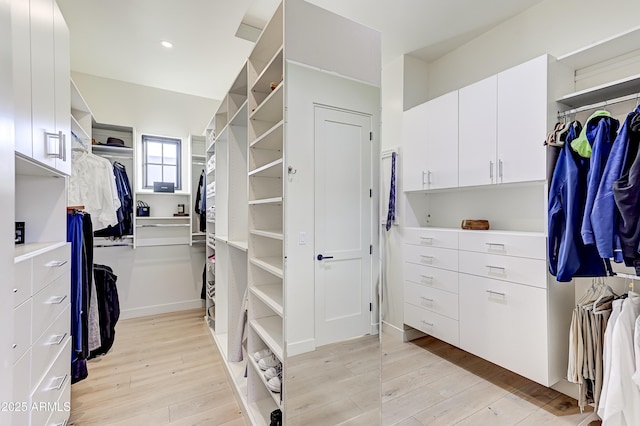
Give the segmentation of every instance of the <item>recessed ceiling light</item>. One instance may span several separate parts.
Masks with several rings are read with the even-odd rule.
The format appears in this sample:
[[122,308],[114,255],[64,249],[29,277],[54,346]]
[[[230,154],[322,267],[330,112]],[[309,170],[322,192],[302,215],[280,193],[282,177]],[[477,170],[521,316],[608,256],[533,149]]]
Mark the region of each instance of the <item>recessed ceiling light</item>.
[[168,48],[172,48],[173,46],[173,44],[171,42],[167,41],[162,41],[161,44],[163,47]]

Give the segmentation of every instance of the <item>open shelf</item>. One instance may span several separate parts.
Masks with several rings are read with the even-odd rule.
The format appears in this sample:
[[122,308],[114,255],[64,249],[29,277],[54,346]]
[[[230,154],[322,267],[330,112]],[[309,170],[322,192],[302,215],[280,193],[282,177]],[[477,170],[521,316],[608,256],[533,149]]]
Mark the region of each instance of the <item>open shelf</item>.
[[251,365],[256,373],[260,378],[265,388],[271,395],[274,401],[279,408],[281,408],[280,399],[280,393],[275,393],[271,391],[268,387],[267,380],[264,375],[265,372],[261,370],[258,364],[252,356],[247,356],[248,360]]
[[558,61],[569,66],[571,69],[579,69],[614,58],[638,49],[640,46],[640,25],[627,31],[620,33],[564,55],[557,57]]
[[278,257],[265,257],[263,258],[250,258],[249,261],[256,266],[266,271],[279,278],[283,278],[282,258]]
[[280,158],[267,164],[254,170],[250,171],[248,175],[251,177],[260,177],[281,178],[283,173],[282,168],[283,160],[284,159]]
[[228,125],[235,126],[247,126],[246,115],[246,111],[248,107],[248,101],[245,99],[241,106],[238,109],[234,115],[230,120]]
[[281,284],[272,284],[268,285],[253,286],[249,289],[253,294],[275,312],[282,318],[284,314],[283,305],[283,288]]
[[126,147],[122,147],[106,145],[102,145],[94,144],[91,149],[95,153],[114,154],[126,156],[133,156],[133,148]]
[[74,134],[80,139],[84,141],[88,145],[92,144],[91,143],[91,138],[87,132],[73,115],[71,115],[71,129]]
[[41,242],[37,243],[32,243],[20,244],[15,246],[14,255],[14,262],[17,263],[28,259],[32,257],[40,255],[49,251],[56,249],[65,245],[65,242]]
[[248,249],[248,242],[246,241],[227,241],[228,245],[242,251],[246,252]]
[[283,343],[282,318],[278,316],[272,316],[251,320],[250,325],[268,347],[278,358],[281,362],[283,359]]
[[[136,219],[139,220],[187,220],[191,217],[189,216],[180,216],[162,217],[142,216],[137,216]],[[204,232],[200,234],[204,235]]]
[[280,84],[283,78],[283,47],[281,46],[272,58],[267,64],[261,74],[257,77],[251,91],[255,92],[267,94],[272,91],[271,86],[271,82]]
[[568,94],[557,100],[558,102],[571,107],[577,107],[600,102],[640,92],[640,74],[636,74],[625,78],[569,94]]
[[283,84],[281,84],[267,96],[264,101],[260,103],[250,115],[251,120],[271,122],[278,122],[282,120],[283,116]]
[[264,230],[252,229],[251,231],[250,229],[250,234],[279,240],[283,240],[283,231],[282,229],[272,230]]
[[250,205],[254,205],[273,204],[281,204],[283,201],[283,197],[274,197],[272,198],[261,199],[255,200],[251,200],[247,203]]
[[254,149],[258,149],[275,150],[282,151],[283,141],[283,125],[284,121],[280,120],[276,124],[266,131],[250,144],[250,148]]

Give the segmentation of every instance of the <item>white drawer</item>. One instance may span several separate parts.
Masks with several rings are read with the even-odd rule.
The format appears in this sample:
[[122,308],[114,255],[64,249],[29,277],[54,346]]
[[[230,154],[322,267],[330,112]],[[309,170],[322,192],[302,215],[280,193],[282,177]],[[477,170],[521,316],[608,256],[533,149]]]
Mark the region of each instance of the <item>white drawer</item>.
[[461,274],[459,299],[460,307],[460,347],[464,350],[468,351],[546,386],[552,385],[549,380],[547,340],[547,290],[497,280]]
[[459,231],[454,229],[449,230],[445,229],[417,228],[405,228],[405,243],[409,244],[429,246],[442,248],[457,249],[458,247],[458,235]]
[[455,320],[458,320],[458,295],[453,293],[427,287],[410,282],[405,282],[405,303],[411,304],[440,314]]
[[[54,362],[51,368],[46,374],[42,381],[38,384],[32,395],[31,399],[32,407],[35,403],[39,407],[46,407],[48,403],[50,409],[54,405],[53,403],[59,400],[60,396],[64,394],[65,390],[71,379],[70,373],[71,347],[71,341],[69,338],[62,351]],[[31,414],[32,425],[44,425],[51,415],[52,411],[42,410],[34,410]]]
[[458,251],[455,250],[404,244],[404,259],[407,262],[439,268],[454,271],[458,271]]
[[[13,403],[20,403],[20,410],[14,410],[12,414],[12,426],[23,426],[29,424],[30,395],[31,391],[30,384],[30,374],[31,352],[29,349],[14,365],[13,370],[14,381],[13,382]],[[27,403],[26,408],[22,403]]]
[[30,298],[21,305],[14,309],[14,333],[12,346],[13,350],[13,361],[14,363],[20,359],[29,348],[31,344],[31,326],[32,302]]
[[473,252],[459,251],[460,265],[460,272],[470,274],[528,285],[546,289],[547,285],[547,266],[545,260],[512,257],[490,254],[486,254]]
[[460,231],[459,238],[460,250],[465,250],[477,252],[528,258],[546,260],[546,237],[541,234],[528,234],[506,233],[494,231]]
[[13,306],[16,307],[22,303],[31,296],[31,282],[32,274],[31,267],[32,263],[30,258],[21,262],[16,263],[14,267],[14,285],[11,290],[13,295]]
[[32,389],[36,384],[40,382],[53,361],[64,346],[70,337],[70,305],[67,305],[63,312],[57,318],[53,323],[32,346],[32,365],[31,369],[32,379]]
[[458,321],[446,317],[431,311],[410,304],[404,303],[404,323],[414,328],[439,339],[451,344],[455,346],[459,346],[459,338]]
[[70,297],[70,272],[68,271],[38,293],[33,296],[32,333],[32,344],[36,341],[69,304]]
[[32,291],[34,295],[47,285],[70,270],[70,243],[66,245],[42,254],[33,258],[33,286]]
[[405,262],[404,265],[404,276],[405,280],[433,288],[448,291],[452,293],[458,293],[458,273],[454,271],[445,270],[417,264]]
[[54,409],[50,417],[46,423],[46,426],[66,426],[68,422],[70,415],[70,406],[71,388],[70,379],[65,385],[59,399],[54,407]]

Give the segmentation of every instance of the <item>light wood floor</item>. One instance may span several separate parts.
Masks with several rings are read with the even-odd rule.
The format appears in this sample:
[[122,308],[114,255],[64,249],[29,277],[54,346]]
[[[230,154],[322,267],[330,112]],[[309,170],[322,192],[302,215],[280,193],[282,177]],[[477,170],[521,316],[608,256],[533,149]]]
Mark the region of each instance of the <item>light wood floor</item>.
[[220,356],[211,341],[208,330],[203,320],[204,310],[192,310],[162,315],[121,321],[117,324],[115,345],[107,355],[89,362],[89,375],[87,379],[72,385],[70,425],[83,426],[132,425],[185,425],[214,425],[237,426],[246,424],[226,375]]
[[399,426],[444,425],[494,426],[499,425],[537,426],[542,425],[599,425],[600,421],[593,421],[592,407],[588,412],[580,413],[576,400],[536,383],[429,336],[406,343],[399,342],[383,337],[382,352],[382,424]]

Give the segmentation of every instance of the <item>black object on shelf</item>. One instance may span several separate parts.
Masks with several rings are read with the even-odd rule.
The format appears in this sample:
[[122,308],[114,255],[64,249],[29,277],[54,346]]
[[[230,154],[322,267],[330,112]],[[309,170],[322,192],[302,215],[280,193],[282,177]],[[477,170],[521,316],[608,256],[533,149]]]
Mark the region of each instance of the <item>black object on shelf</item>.
[[25,222],[15,222],[15,244],[24,244],[25,242]]

